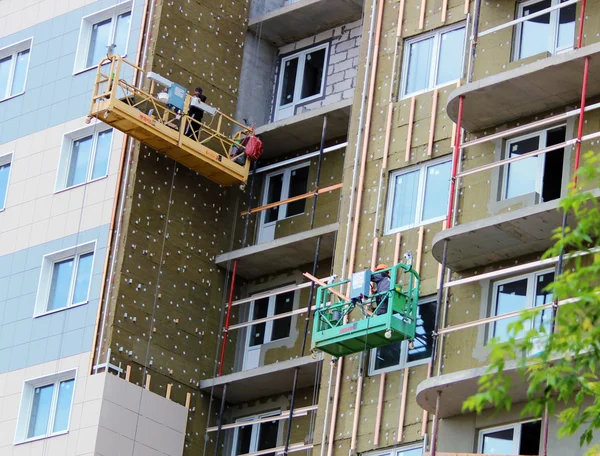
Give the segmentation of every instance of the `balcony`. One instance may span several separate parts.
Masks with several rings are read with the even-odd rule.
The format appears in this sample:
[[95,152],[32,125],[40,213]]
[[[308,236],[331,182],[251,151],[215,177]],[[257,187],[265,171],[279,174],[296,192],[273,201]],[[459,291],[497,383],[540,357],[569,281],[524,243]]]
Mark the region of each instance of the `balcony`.
[[250,18],[249,23],[249,30],[278,46],[297,41],[339,25],[359,19],[363,9],[363,0],[297,0],[292,2],[281,2],[281,7]]
[[315,359],[311,356],[304,357],[283,361],[249,370],[237,372],[206,380],[200,381],[200,389],[204,391],[213,391],[214,396],[222,398],[224,385],[227,385],[226,402],[233,404],[248,402],[261,398],[285,393],[291,391],[295,369],[299,367],[298,389],[314,386],[315,382],[315,374],[319,365],[322,361],[322,357]]
[[[463,402],[477,392],[479,387],[478,381],[488,372],[488,367],[477,367],[439,376],[432,377],[420,383],[417,388],[416,399],[419,406],[430,413],[435,415],[437,393],[441,391],[439,418],[448,418],[454,416],[461,415]],[[525,401],[527,397],[528,382],[517,372],[515,362],[508,362],[503,373],[512,380],[509,394],[514,403]]]
[[325,140],[328,143],[336,139],[347,137],[352,103],[352,99],[348,99],[315,109],[281,120],[270,123],[257,128],[256,133],[263,142],[265,150],[261,158],[265,160],[276,158],[296,151],[313,147],[321,142],[323,116],[327,115],[327,128]]
[[333,256],[335,237],[339,226],[338,222],[321,227],[276,239],[272,241],[232,251],[216,256],[216,264],[222,267],[226,267],[228,262],[238,260],[237,274],[246,279],[253,279],[289,269],[293,269],[313,261],[317,238],[321,236],[320,259],[327,259]]
[[[453,91],[448,100],[447,111],[450,118],[456,122],[458,118],[459,97],[465,96],[462,125],[468,132],[477,132],[488,128],[571,104],[579,103],[581,96],[585,61],[587,57],[594,57],[600,53],[600,42],[576,50],[556,55],[498,74],[467,84]],[[600,59],[590,58],[587,98],[592,98],[600,95]]]

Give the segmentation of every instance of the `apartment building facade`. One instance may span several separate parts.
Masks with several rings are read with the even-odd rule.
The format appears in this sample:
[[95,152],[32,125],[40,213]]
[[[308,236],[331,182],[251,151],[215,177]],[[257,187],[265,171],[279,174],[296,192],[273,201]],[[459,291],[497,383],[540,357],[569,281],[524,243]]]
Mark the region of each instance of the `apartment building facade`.
[[[0,309],[0,454],[82,455],[279,454],[287,453],[420,456],[426,453],[541,454],[543,422],[534,417],[519,417],[526,385],[516,384],[511,413],[461,414],[461,402],[474,392],[487,363],[489,339],[505,335],[508,313],[553,302],[543,288],[554,278],[555,266],[536,267],[561,219],[556,202],[565,195],[575,167],[584,62],[595,55],[600,10],[582,1],[465,1],[255,0],[250,2],[84,1],[12,2],[0,14]],[[150,71],[187,88],[202,87],[208,104],[240,123],[254,127],[265,148],[244,185],[221,186],[183,164],[97,120],[86,123],[100,62],[113,43],[113,51],[133,64],[122,78],[132,85],[148,91]],[[422,278],[416,338],[332,361],[330,355],[310,354],[315,285],[309,275],[323,282],[384,263],[411,262]],[[557,422],[551,418],[548,454],[582,454],[576,439],[556,440]],[[594,111],[586,114],[581,148],[593,150],[596,124]],[[584,99],[597,95],[591,82]]]

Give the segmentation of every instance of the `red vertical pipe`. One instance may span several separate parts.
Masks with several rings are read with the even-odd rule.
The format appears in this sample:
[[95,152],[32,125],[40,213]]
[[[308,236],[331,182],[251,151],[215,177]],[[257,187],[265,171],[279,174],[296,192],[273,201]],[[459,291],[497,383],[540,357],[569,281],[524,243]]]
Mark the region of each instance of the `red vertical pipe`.
[[459,105],[458,116],[456,126],[456,130],[455,141],[452,165],[451,184],[450,189],[448,210],[446,226],[448,228],[452,228],[452,217],[456,187],[456,177],[458,165],[458,159],[460,152],[462,121],[463,113],[464,97],[462,94],[459,98]]
[[586,57],[585,62],[582,89],[578,130],[576,148],[574,170],[574,185],[576,189],[577,183],[577,172],[579,168],[580,159],[581,151],[581,142],[583,135],[583,131],[585,120],[585,112],[587,93],[589,70],[589,57]]
[[225,353],[227,343],[228,331],[230,325],[230,321],[232,305],[234,293],[234,289],[237,270],[238,261],[236,259],[234,262],[231,283],[226,316],[225,327],[223,333],[223,341],[219,363],[218,376],[222,375]]
[[578,36],[577,47],[578,49],[582,47],[583,41],[583,35],[585,18],[586,4],[586,0],[582,0],[581,2],[580,21],[579,32]]

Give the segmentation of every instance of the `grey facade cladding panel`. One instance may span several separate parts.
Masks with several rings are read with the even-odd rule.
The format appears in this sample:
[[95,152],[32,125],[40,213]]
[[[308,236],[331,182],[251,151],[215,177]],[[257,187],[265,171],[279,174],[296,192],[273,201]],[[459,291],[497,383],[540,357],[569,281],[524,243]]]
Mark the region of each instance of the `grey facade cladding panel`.
[[[75,74],[73,72],[82,18],[86,16],[118,4],[117,0],[101,0],[4,37],[0,38],[0,48],[28,39],[33,38],[29,67],[24,94],[0,102],[0,145],[77,118],[87,116],[96,73],[94,69]],[[134,0],[127,57],[131,61],[135,61],[143,13],[143,1]]]
[[[109,227],[106,225],[0,257],[0,373],[16,370],[78,354],[91,350],[95,327]],[[96,240],[95,258],[90,291],[90,301],[85,304],[46,315],[33,318],[35,303],[43,256],[49,253],[87,242]]]

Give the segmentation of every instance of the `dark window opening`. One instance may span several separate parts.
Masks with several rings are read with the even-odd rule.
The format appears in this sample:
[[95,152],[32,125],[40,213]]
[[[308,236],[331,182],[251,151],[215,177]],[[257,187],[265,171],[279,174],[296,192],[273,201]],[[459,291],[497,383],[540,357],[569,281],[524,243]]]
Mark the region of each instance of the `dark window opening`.
[[[266,323],[264,322],[252,326],[251,329],[250,342],[250,346],[254,346],[263,344],[265,339],[265,335]],[[269,298],[264,298],[258,300],[254,302],[252,319],[253,321],[259,319],[267,317],[268,313],[269,302]]]
[[302,99],[317,95],[321,92],[326,52],[326,49],[320,49],[306,54],[305,61],[305,65],[302,84],[301,99]]
[[250,452],[250,448],[252,437],[252,425],[247,425],[249,426],[244,426],[239,428],[237,441],[236,450],[235,454],[246,454]]
[[[283,182],[284,174],[282,173],[270,177],[267,183],[268,187],[266,204],[270,204],[281,200],[281,195],[283,186]],[[278,206],[266,210],[265,219],[265,223],[269,223],[278,220],[279,211],[280,207]]]
[[519,455],[539,455],[541,431],[541,420],[532,422],[524,423],[521,426],[521,430]]
[[[284,318],[273,320],[272,336],[271,339],[273,341],[289,337],[291,325],[292,317],[290,316]],[[274,311],[275,315],[291,312],[293,309],[294,291],[281,294],[276,296],[275,303],[275,309]]]
[[[307,192],[309,170],[309,166],[306,166],[292,171],[290,176],[289,193],[289,198],[301,195]],[[306,199],[295,201],[287,204],[286,217],[289,217],[303,213],[305,210]]]
[[[564,155],[564,148],[547,153],[545,159],[543,174],[542,199],[544,202],[554,200],[560,198],[562,185],[562,178]],[[547,142],[546,147],[548,147],[565,142],[566,138],[566,127],[561,127],[547,132]]]
[[296,83],[297,74],[299,59],[296,57],[285,62],[283,70],[284,74],[283,75],[281,95],[280,101],[280,105],[283,106],[292,103],[294,100],[294,95]]
[[[274,421],[272,422],[264,423],[260,424],[260,428],[259,432],[258,443],[256,450],[258,451],[277,447],[278,421]],[[275,452],[271,453],[267,453],[266,456],[275,456]]]

